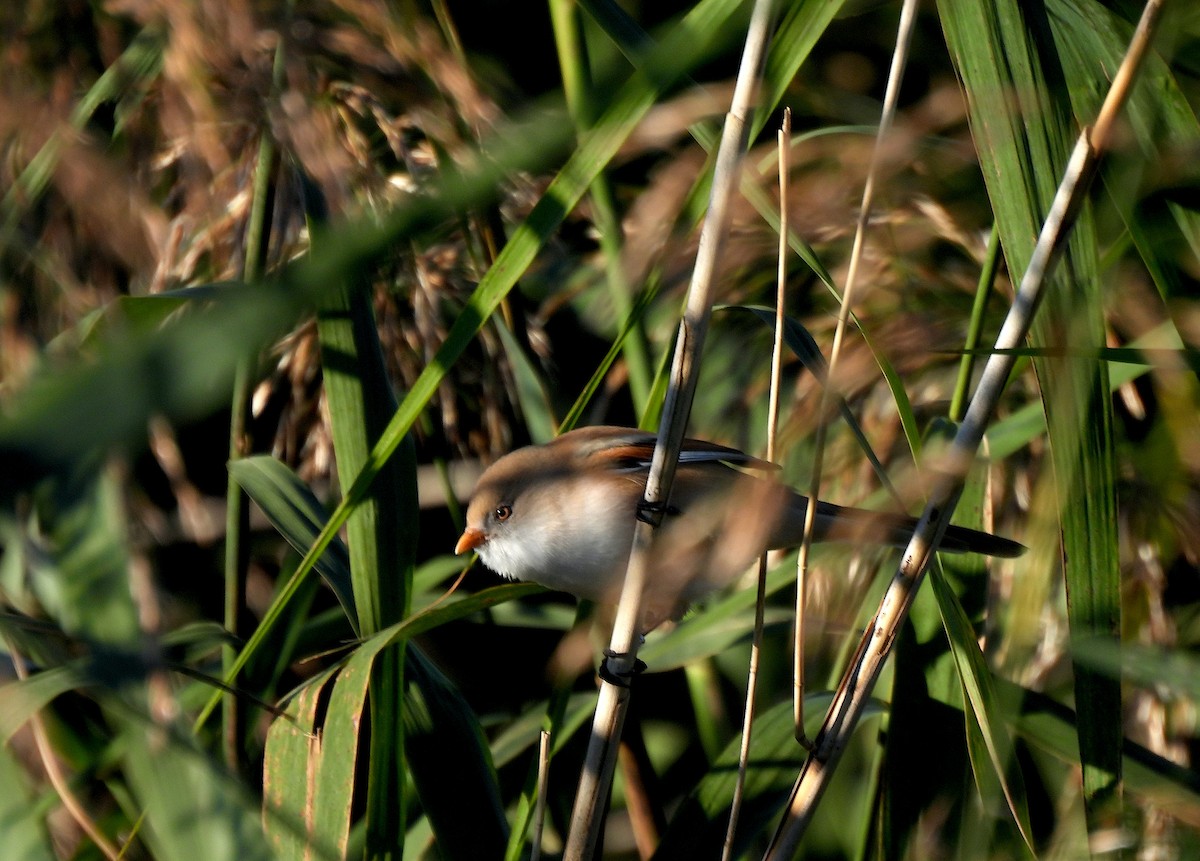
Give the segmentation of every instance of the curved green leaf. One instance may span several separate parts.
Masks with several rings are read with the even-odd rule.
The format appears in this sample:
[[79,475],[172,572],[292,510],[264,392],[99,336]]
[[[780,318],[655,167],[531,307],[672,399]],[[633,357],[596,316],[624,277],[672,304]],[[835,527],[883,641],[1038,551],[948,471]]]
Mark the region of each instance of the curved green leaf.
[[[230,473],[251,499],[256,503],[283,538],[299,553],[306,552],[328,518],[328,511],[307,485],[285,464],[270,455],[255,455],[232,461],[227,465]],[[348,551],[340,538],[334,538],[326,552],[316,562],[314,567],[336,595],[354,629],[358,634],[358,618],[355,608]]]

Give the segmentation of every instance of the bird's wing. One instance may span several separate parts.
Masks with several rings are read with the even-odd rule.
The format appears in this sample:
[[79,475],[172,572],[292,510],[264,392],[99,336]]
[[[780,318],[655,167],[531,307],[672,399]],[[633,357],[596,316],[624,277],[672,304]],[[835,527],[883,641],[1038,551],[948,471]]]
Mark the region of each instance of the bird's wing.
[[680,454],[680,463],[721,462],[758,470],[776,470],[780,468],[777,464],[751,456],[739,450],[709,442],[692,439],[685,439]]
[[[631,428],[609,427],[590,427],[571,432],[571,436],[579,446],[580,456],[611,469],[634,471],[649,469],[657,439],[654,433]],[[684,439],[678,462],[685,464],[717,462],[762,470],[773,470],[778,468],[775,464],[756,458],[736,449],[702,440]]]

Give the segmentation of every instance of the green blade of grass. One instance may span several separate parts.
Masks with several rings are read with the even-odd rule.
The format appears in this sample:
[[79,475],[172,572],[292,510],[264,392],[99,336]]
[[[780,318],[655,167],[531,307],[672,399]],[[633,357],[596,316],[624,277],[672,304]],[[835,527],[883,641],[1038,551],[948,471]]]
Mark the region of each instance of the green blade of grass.
[[1105,639],[1079,640],[1071,647],[1076,659],[1114,677],[1123,678],[1134,684],[1150,687],[1168,688],[1181,695],[1193,700],[1200,699],[1200,659],[1190,652],[1173,651],[1157,646],[1124,646]]
[[[305,553],[327,519],[327,510],[302,480],[285,464],[270,455],[255,455],[230,462],[228,468],[232,476],[263,512],[277,531],[299,553]],[[362,636],[355,606],[348,551],[344,543],[337,537],[316,563],[315,569],[335,594],[356,634]]]
[[[1021,408],[995,423],[986,433],[986,448],[994,460],[1002,460],[1020,449],[1045,432],[1046,424],[1045,413],[1040,404],[1034,403]],[[1178,344],[1178,349],[1170,352],[1175,356],[1187,359],[1187,354],[1173,324],[1168,321],[1152,330],[1144,336],[1118,352],[1127,358],[1109,369],[1110,390],[1115,392],[1118,387],[1133,381],[1150,371],[1153,365],[1146,361],[1144,355],[1137,345],[1141,343],[1159,343],[1165,340]],[[1094,355],[1100,356],[1113,353],[1109,348],[1095,351]],[[1030,349],[1031,355],[1040,351]],[[1136,357],[1139,361],[1132,361]]]
[[[269,837],[279,857],[339,856],[350,837],[350,813],[353,805],[355,753],[359,742],[352,723],[365,709],[360,675],[336,676],[329,671],[306,684],[288,706],[286,717],[274,721],[269,729],[264,767],[264,823]],[[405,649],[407,694],[404,712],[406,759],[416,793],[446,858],[497,857],[504,844],[506,829],[495,770],[479,724],[462,696],[414,644]],[[341,693],[324,708],[323,701],[331,684],[342,685]],[[472,810],[473,828],[461,828],[462,810]],[[448,773],[455,774],[455,781],[445,780]]]
[[[509,835],[497,774],[481,728],[464,696],[420,650],[411,643],[406,652],[406,677],[409,683],[404,715],[407,759],[423,812],[431,822],[440,856],[449,859],[501,858]],[[471,827],[463,828],[463,811],[469,811]]]
[[[559,426],[559,432],[565,432],[575,427],[591,400],[604,382],[613,364],[622,351],[625,341],[637,328],[658,292],[659,284],[654,284],[639,293],[637,300],[630,309],[617,336],[569,410]],[[661,401],[662,387],[656,388],[652,383],[651,392],[645,403],[653,404]]]
[[[743,857],[785,803],[795,775],[804,756],[804,750],[796,744],[790,702],[784,702],[764,711],[755,720],[745,787],[745,798],[739,819],[740,826],[733,857]],[[713,848],[722,844],[734,790],[740,741],[735,738],[723,751],[713,766],[695,786],[673,817],[656,852],[663,858],[691,858],[711,856]],[[831,693],[808,695],[806,713],[810,718],[809,732],[815,732],[831,700]],[[869,709],[871,715],[881,714],[882,706]],[[846,822],[840,819],[838,824],[844,837]]]
[[[224,575],[225,580],[224,625],[232,637],[240,636],[246,600],[246,583],[249,565],[249,511],[246,496],[232,475],[226,475],[226,501]],[[275,140],[270,130],[264,127],[260,137],[253,180],[251,205],[246,227],[242,278],[249,286],[259,282],[266,264],[268,231],[266,217],[271,190],[272,167],[276,160]],[[247,426],[250,416],[251,359],[243,358],[235,367],[231,391],[228,453],[231,461],[247,454],[250,444]],[[222,737],[226,762],[231,771],[241,767],[246,724],[244,712],[237,698],[230,693],[224,700],[222,710]],[[283,81],[285,41],[280,40],[275,49],[272,79],[272,98],[278,98]],[[230,644],[222,649],[223,674],[228,675],[236,658],[236,649]]]
[[31,675],[28,679],[10,681],[0,687],[0,746],[8,745],[13,735],[25,725],[31,717],[60,695],[79,687],[88,681],[87,675],[74,666],[68,665],[49,668]]
[[[594,117],[596,99],[592,91],[594,84],[581,11],[573,0],[551,0],[549,7],[565,95],[574,122],[580,133],[589,127]],[[621,257],[623,235],[611,184],[603,170],[592,183],[590,196],[595,215],[595,224],[599,232],[610,296],[620,319],[630,320],[633,302],[630,287],[626,282]],[[632,337],[622,338],[622,350],[629,376],[630,392],[637,410],[642,410],[649,393],[651,374],[641,323],[636,321],[633,325]]]
[[194,861],[198,858],[215,861],[267,861],[273,857],[263,832],[258,805],[246,789],[197,747],[191,738],[140,718],[121,719],[125,774],[136,799],[144,807],[145,817],[141,833],[156,859],[164,861]]
[[[369,707],[368,694],[372,687],[375,668],[389,662],[376,664],[374,660],[354,660],[353,656],[343,664],[334,678],[320,729],[321,753],[310,788],[315,811],[314,828],[318,839],[335,848],[335,857],[346,857],[351,835],[356,789],[356,777],[361,777],[360,766],[366,769],[367,793],[371,792],[370,783],[381,779],[375,769],[386,770],[395,767],[390,760],[374,761],[375,746],[363,737],[362,723],[375,718],[375,709]],[[395,847],[377,845],[367,847],[364,857],[390,855]],[[394,818],[402,819],[402,797],[392,796],[395,807],[392,811]],[[368,809],[364,814],[368,833],[374,828],[369,819],[374,813]],[[387,706],[399,709],[399,705],[387,700]],[[384,726],[393,722],[385,718]],[[383,755],[391,756],[385,749]],[[381,657],[377,652],[372,658]]]
[[[972,131],[1010,272],[1024,272],[1076,135],[1062,66],[1042,7],[1034,8],[1010,1],[983,5],[939,3],[946,38],[966,92]],[[1073,632],[1118,634],[1120,613],[1111,410],[1107,366],[1082,361],[1036,359],[1057,486],[1070,624]],[[1084,351],[1104,346],[1104,329],[1092,223],[1086,211],[1079,220],[1032,329],[1035,343],[1066,344]],[[1079,741],[1090,827],[1099,827],[1117,815],[1120,780],[1120,686],[1082,667],[1076,667],[1076,696],[1079,703]]]
[[129,550],[127,542],[127,514],[117,475],[109,470],[91,476],[82,468],[74,481],[54,481],[40,487],[34,499],[42,551],[30,558],[28,577],[42,605],[66,633],[95,643],[135,652],[142,646],[137,610],[129,584]]
[[[534,584],[511,584],[495,587],[387,627],[359,645],[331,677],[332,689],[323,716],[313,711],[317,688],[326,683],[324,676],[307,684],[299,700],[288,707],[292,720],[276,720],[271,729],[275,734],[274,748],[269,753],[270,778],[265,785],[267,808],[280,818],[272,840],[277,844],[294,844],[298,822],[308,844],[341,858],[349,842],[360,724],[367,708],[368,683],[381,655],[393,647],[431,629],[495,605],[540,591]],[[441,697],[433,685],[421,695],[426,710]],[[296,762],[302,740],[311,745],[302,770]],[[484,757],[478,767],[491,770]],[[472,796],[485,785],[477,781]],[[464,713],[459,707],[454,712],[460,720]],[[429,723],[418,717],[419,727]]]
[[0,834],[3,838],[7,857],[24,861],[54,861],[59,857],[54,851],[50,835],[45,823],[43,813],[39,806],[28,774],[15,753],[6,745],[0,745],[0,784],[7,788],[0,795]]
[[978,786],[997,785],[1031,856],[1035,851],[1034,837],[1029,815],[1028,801],[1020,771],[1012,768],[1012,742],[1003,720],[1003,710],[992,682],[992,674],[979,647],[977,636],[966,614],[942,572],[936,566],[928,573],[947,636],[965,701],[964,713],[967,718],[967,736],[973,770]]
[[[1166,811],[1172,811],[1190,820],[1200,803],[1200,779],[1194,770],[1180,766],[1125,738],[1122,747],[1122,771],[1127,781],[1129,791],[1152,801]],[[1021,712],[1013,718],[1015,728],[1023,738],[1067,764],[1074,765],[1078,763],[1077,714],[1043,695],[998,679],[996,683],[1001,696],[1007,701],[1021,703]]]
[[[336,852],[337,837],[317,832],[314,782],[324,743],[317,716],[325,688],[336,672],[332,669],[309,681],[288,706],[285,717],[274,721],[268,730],[263,765],[263,821],[268,840],[278,858],[286,859],[339,857]],[[348,806],[350,793],[348,789],[344,794]]]
[[[323,382],[329,407],[331,434],[343,494],[347,493],[395,411],[396,403],[385,366],[368,284],[350,275],[340,291],[333,291],[318,313],[317,327],[321,350]],[[348,770],[350,787],[357,768],[365,772],[366,857],[387,858],[402,850],[405,773],[403,736],[404,682],[404,643],[382,654],[363,679],[356,678],[348,666],[335,685],[326,728],[326,744],[334,744],[333,728],[342,736],[360,733],[361,716],[354,709],[355,704],[370,690],[367,750],[361,758],[346,755],[325,760],[338,776],[326,781],[322,771],[321,786],[340,787]],[[358,631],[368,636],[407,616],[416,551],[418,515],[415,446],[407,434],[381,468],[347,521],[346,530]],[[351,704],[344,710],[333,707],[345,695]],[[343,737],[343,750],[350,751],[355,741]],[[342,820],[332,824],[340,837]],[[351,721],[343,716],[352,710]]]
[[536,444],[548,442],[556,435],[557,424],[546,386],[541,376],[506,324],[500,320],[496,320],[495,325],[515,379],[518,400],[522,418],[530,433],[531,440]]

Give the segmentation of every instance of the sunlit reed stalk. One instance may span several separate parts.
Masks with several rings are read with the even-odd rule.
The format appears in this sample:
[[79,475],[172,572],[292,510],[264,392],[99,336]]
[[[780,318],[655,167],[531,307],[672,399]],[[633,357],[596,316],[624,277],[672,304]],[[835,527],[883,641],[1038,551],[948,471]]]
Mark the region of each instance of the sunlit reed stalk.
[[550,756],[550,732],[544,729],[539,732],[537,791],[537,798],[534,816],[530,861],[538,861],[541,857],[541,849],[547,804],[547,793],[549,776]]
[[[757,96],[758,82],[769,36],[772,10],[771,0],[755,0],[732,103],[726,119],[714,170],[714,179],[683,320],[680,325],[671,376],[643,500],[646,519],[638,521],[605,666],[610,678],[631,679],[636,665],[641,600],[654,528],[649,521],[668,499],[698,377],[701,357],[711,311],[716,263],[728,222],[732,197],[738,186],[746,145],[749,121]],[[564,858],[570,861],[581,861],[594,853],[611,784],[617,749],[630,697],[630,687],[604,680],[601,686],[589,745],[577,792]]]
[[1110,144],[1114,125],[1147,53],[1161,12],[1162,0],[1151,0],[1145,7],[1139,25],[1092,128],[1082,129],[1018,290],[945,463],[941,481],[935,487],[877,612],[863,635],[852,666],[848,668],[817,739],[817,745],[804,764],[792,792],[787,811],[772,840],[767,859],[784,859],[793,857],[866,704],[936,548],[950,520],[986,428],[1017,359],[1016,348],[1026,339],[1049,275],[1065,247],[1066,240],[1082,208],[1101,156]]

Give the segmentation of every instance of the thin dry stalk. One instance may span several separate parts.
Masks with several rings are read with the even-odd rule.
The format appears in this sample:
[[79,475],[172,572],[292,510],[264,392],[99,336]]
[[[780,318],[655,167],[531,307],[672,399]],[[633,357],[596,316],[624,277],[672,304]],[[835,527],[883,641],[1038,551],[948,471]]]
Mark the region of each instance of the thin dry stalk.
[[537,790],[537,798],[534,815],[530,861],[540,861],[542,850],[542,838],[544,827],[547,802],[550,756],[550,731],[542,730],[539,736],[539,744]]
[[[62,769],[46,730],[45,724],[39,712],[34,712],[29,720],[36,748],[50,783],[70,816],[107,859],[117,861],[122,855],[121,850],[107,838],[70,787],[70,782]],[[12,637],[4,636],[4,641],[10,655],[18,680],[25,681],[28,677],[23,656]]]
[[[847,274],[826,376],[826,385],[822,388],[817,416],[825,416],[831,390],[838,386],[837,370],[844,337],[853,303],[853,297],[874,195],[876,178],[883,153],[883,145],[894,120],[900,85],[907,60],[917,5],[916,0],[906,0],[901,11],[897,37],[879,125],[866,177]],[[814,459],[810,497],[812,503],[806,508],[803,538],[797,559],[798,583],[796,603],[796,639],[793,649],[793,715],[795,736],[798,742],[811,750],[812,746],[805,734],[803,722],[803,654],[801,616],[804,610],[804,591],[801,587],[806,581],[809,554],[815,522],[816,500],[820,499],[821,481],[826,433],[826,422],[817,423],[814,440]]]
[[1115,119],[1125,103],[1134,78],[1141,66],[1160,16],[1163,0],[1150,0],[1092,129],[1082,130],[1011,308],[986,365],[978,387],[952,445],[950,455],[876,615],[864,633],[853,663],[843,678],[812,753],[806,761],[794,786],[788,810],[768,848],[767,859],[791,859],[858,721],[926,569],[954,511],[967,474],[1017,357],[1012,351],[1025,340],[1043,292],[1044,284],[1065,246],[1102,154],[1108,148]]
[[642,736],[642,728],[639,724],[629,737],[622,739],[619,747],[618,758],[624,788],[625,804],[630,827],[639,858],[645,860],[653,856],[660,840],[665,822],[665,817],[651,790],[654,777],[652,764]]
[[767,444],[767,459],[774,462],[776,455],[778,415],[779,409],[786,301],[788,245],[788,205],[791,140],[791,108],[785,108],[782,124],[778,134],[778,183],[780,198],[776,309],[771,371],[771,379],[768,409]]
[[[771,0],[755,1],[731,106],[726,118],[714,171],[712,190],[699,244],[684,317],[681,323],[658,435],[613,630],[605,674],[611,679],[629,680],[635,672],[637,650],[641,638],[639,628],[641,598],[647,575],[648,552],[658,518],[668,498],[698,377],[699,365],[711,311],[717,258],[727,226],[731,199],[738,185],[748,134],[748,122],[756,101],[758,82],[769,36],[772,8]],[[598,839],[605,799],[609,794],[617,749],[630,695],[628,686],[602,680],[591,736],[572,815],[564,859],[576,861],[592,857]]]
[[[786,295],[788,247],[788,223],[787,210],[791,141],[791,108],[785,108],[782,125],[778,133],[778,184],[780,196],[776,310],[767,423],[766,460],[773,462],[776,457],[777,433]],[[743,800],[756,705],[755,701],[763,638],[768,557],[764,552],[758,563],[755,619],[747,677],[747,689],[736,778],[729,820],[722,853],[722,861],[732,858],[734,840]]]

